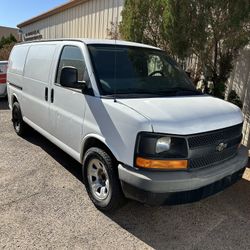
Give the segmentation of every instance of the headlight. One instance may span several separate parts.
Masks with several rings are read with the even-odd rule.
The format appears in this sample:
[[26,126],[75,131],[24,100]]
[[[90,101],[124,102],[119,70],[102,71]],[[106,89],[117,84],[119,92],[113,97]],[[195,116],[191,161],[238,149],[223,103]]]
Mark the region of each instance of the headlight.
[[155,150],[157,154],[160,153],[167,151],[169,151],[171,146],[171,137],[162,137],[158,139],[156,143],[156,150]]
[[188,156],[187,143],[185,138],[178,137],[174,136],[169,136],[160,134],[143,132],[138,135],[135,156],[135,163],[137,167],[151,168],[168,169],[187,169],[187,160],[186,160]]
[[143,132],[138,135],[136,150],[136,154],[142,156],[161,159],[172,158],[182,158],[182,159],[187,157],[187,143],[185,139],[183,138],[172,136],[167,136],[159,134]]

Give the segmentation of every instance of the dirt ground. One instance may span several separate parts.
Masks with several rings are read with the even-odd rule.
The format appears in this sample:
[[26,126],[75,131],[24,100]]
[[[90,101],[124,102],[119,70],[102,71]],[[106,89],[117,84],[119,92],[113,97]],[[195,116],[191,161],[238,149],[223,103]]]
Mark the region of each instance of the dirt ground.
[[81,172],[80,165],[66,154],[40,135],[34,131],[25,139],[18,137],[14,132],[10,121],[11,115],[6,102],[0,101],[0,249],[87,249],[220,249],[250,249],[250,169],[247,169],[243,179],[231,187],[220,193],[196,203],[175,206],[153,207],[148,207],[130,200],[125,206],[115,213],[108,216],[100,212],[93,206],[88,197],[81,179]]

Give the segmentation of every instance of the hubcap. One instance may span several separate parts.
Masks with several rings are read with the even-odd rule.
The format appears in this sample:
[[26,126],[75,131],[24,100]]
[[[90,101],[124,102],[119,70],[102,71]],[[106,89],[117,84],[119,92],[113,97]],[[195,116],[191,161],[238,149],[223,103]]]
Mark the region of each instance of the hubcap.
[[109,179],[109,177],[105,168],[103,164],[100,160],[96,159],[94,159],[90,161],[87,167],[87,176],[90,188],[91,191],[95,198],[99,200],[103,200],[107,198],[109,194],[110,190]]

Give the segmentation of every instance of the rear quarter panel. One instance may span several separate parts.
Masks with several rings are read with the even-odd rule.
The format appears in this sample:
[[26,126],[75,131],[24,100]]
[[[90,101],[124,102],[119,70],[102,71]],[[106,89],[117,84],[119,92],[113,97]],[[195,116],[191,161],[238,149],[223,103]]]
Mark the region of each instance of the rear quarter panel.
[[22,98],[23,78],[24,68],[27,55],[29,47],[31,46],[27,45],[18,45],[13,48],[11,53],[10,55],[8,68],[7,73],[7,80],[8,96],[10,108],[12,108],[13,100],[14,97],[16,97],[22,107]]

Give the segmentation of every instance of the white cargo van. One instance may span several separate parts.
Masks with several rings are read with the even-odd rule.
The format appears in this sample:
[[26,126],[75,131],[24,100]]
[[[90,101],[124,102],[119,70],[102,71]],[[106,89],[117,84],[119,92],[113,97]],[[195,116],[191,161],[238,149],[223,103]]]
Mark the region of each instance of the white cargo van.
[[149,204],[162,204],[171,202],[197,200],[220,190],[241,178],[247,163],[248,155],[247,149],[241,145],[243,116],[239,108],[225,101],[197,92],[187,75],[161,50],[151,46],[121,41],[82,39],[84,40],[65,40],[43,41],[16,45],[11,52],[7,76],[8,96],[14,128],[18,136],[27,132],[27,124],[39,132],[82,164],[82,172],[88,194],[95,205],[102,210],[111,210],[122,204],[125,196]]
[[7,95],[6,77],[7,69],[8,61],[0,61],[0,97],[6,97]]

